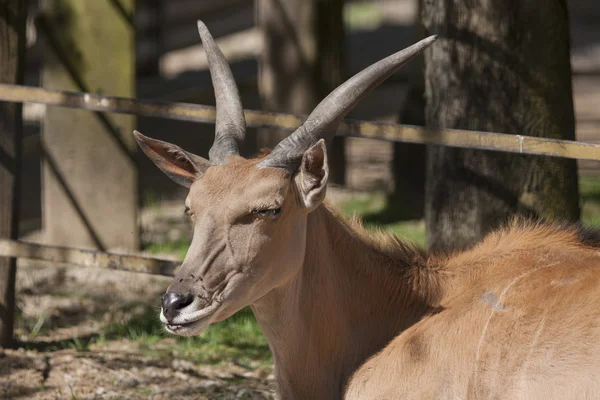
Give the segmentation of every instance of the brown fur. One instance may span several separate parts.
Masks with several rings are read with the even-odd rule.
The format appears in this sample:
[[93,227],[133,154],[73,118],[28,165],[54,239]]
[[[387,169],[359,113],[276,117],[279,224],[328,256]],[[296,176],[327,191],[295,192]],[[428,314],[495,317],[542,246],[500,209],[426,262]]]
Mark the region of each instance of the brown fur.
[[[274,354],[279,398],[286,399],[584,399],[599,398],[600,386],[600,234],[585,229],[513,220],[469,251],[448,255],[430,254],[388,233],[367,233],[358,221],[347,221],[321,202],[327,178],[325,150],[322,144],[309,149],[310,159],[324,162],[304,163],[293,178],[280,169],[255,167],[256,161],[233,157],[227,165],[210,167],[192,184],[186,204],[190,207],[195,228],[193,241],[182,266],[168,291],[193,294],[198,300],[185,308],[177,323],[160,318],[179,335],[194,335],[210,324],[224,319],[250,304]],[[274,218],[255,215],[253,210],[281,206],[281,213]],[[217,310],[199,319],[189,317],[212,307]],[[167,161],[160,161],[172,172],[174,167]]]
[[[293,292],[295,301],[300,298],[306,316],[276,335],[269,334],[278,319],[269,320],[265,332],[275,346],[287,350],[284,354],[279,353],[281,363],[291,363],[284,369],[289,387],[282,388],[283,398],[336,398],[336,393],[309,386],[311,382],[325,382],[328,389],[336,386],[328,380],[332,360],[342,364],[332,371],[339,371],[333,382],[348,382],[347,399],[446,398],[534,398],[537,391],[547,398],[591,398],[600,388],[594,379],[600,376],[600,372],[593,362],[595,355],[586,351],[592,347],[600,351],[599,337],[600,303],[597,299],[582,309],[571,304],[584,305],[576,297],[583,287],[597,290],[600,285],[600,261],[598,250],[581,240],[579,227],[555,226],[516,220],[489,236],[473,249],[459,254],[427,256],[422,250],[386,233],[367,233],[357,221],[346,221],[323,205],[309,217],[307,253],[303,269],[307,275]],[[557,362],[568,356],[570,368],[580,364],[586,373],[574,375],[571,370],[552,371],[552,357],[548,357],[549,371],[545,375],[543,369],[528,378],[525,371],[515,371],[516,366],[528,365],[544,369],[545,361],[536,358],[545,331],[549,332],[551,349],[562,349],[570,337],[582,339],[578,328],[594,327],[573,355],[564,350],[555,355]],[[549,320],[547,302],[559,308],[564,295],[569,298],[565,306],[575,312],[569,329],[560,328],[561,319]],[[270,299],[270,304],[286,304],[286,293],[279,292]],[[499,309],[498,326],[487,324],[493,308],[492,304]],[[515,331],[515,322],[522,325],[523,342],[516,341],[520,331]],[[313,359],[307,350],[313,346],[319,348]],[[529,290],[515,293],[509,289],[512,282],[515,292],[522,285]],[[292,313],[293,306],[286,311],[277,308],[277,313]],[[518,320],[524,315],[531,319],[531,323]],[[583,274],[580,284],[572,275]],[[558,339],[553,338],[552,330],[560,331]],[[571,375],[572,385],[565,379]],[[350,380],[347,371],[354,371]],[[509,355],[515,345],[515,355]],[[435,370],[445,378],[440,380]]]
[[433,275],[442,274],[440,289],[443,293],[437,304],[442,311],[424,316],[416,323],[396,336],[388,345],[359,368],[350,381],[346,399],[416,398],[531,399],[563,399],[598,398],[600,394],[600,295],[600,256],[597,242],[589,242],[589,232],[573,226],[560,226],[514,220],[503,229],[489,235],[472,250],[445,257],[430,257],[429,263],[440,267]]

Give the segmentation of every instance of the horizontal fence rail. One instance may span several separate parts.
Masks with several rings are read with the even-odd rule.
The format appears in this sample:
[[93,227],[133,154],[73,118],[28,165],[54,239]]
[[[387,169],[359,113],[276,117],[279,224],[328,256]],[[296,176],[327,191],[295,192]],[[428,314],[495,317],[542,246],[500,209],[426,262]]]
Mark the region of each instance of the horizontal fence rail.
[[9,257],[48,261],[52,263],[62,263],[87,267],[93,267],[173,277],[176,269],[180,266],[180,262],[130,255],[123,255],[94,250],[88,250],[65,247],[51,246],[14,240],[0,239],[0,256]]
[[[600,160],[600,145],[573,141],[488,132],[423,127],[352,120],[344,120],[338,131],[338,135],[375,139],[398,142],[438,145],[525,154],[551,156],[587,160]],[[25,102],[105,112],[130,114],[207,123],[215,123],[215,107],[203,105],[103,96],[98,94],[46,90],[41,88],[15,85],[0,84],[0,101],[4,101],[21,103]],[[244,110],[246,121],[249,127],[293,130],[301,124],[304,118],[293,114],[273,113],[251,110]]]

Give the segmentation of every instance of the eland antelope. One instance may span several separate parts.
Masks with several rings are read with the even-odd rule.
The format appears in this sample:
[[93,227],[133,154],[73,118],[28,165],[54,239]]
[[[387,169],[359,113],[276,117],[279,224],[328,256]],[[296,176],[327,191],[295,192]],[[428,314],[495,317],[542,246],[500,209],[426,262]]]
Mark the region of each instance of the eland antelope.
[[287,399],[600,399],[600,235],[576,227],[517,222],[491,234],[471,250],[449,255],[432,255],[392,235],[366,232],[357,221],[346,221],[324,202],[328,177],[326,144],[330,143],[339,123],[359,99],[436,40],[431,36],[366,68],[328,95],[297,130],[278,144],[270,153],[254,159],[240,158],[237,147],[244,139],[246,128],[241,101],[228,64],[204,24],[198,22],[200,35],[207,53],[216,99],[216,136],[207,160],[171,144],[134,133],[139,145],[152,161],[177,183],[190,189],[184,205],[195,229],[187,255],[162,299],[161,320],[169,333],[190,337],[250,305],[274,355],[278,398]]

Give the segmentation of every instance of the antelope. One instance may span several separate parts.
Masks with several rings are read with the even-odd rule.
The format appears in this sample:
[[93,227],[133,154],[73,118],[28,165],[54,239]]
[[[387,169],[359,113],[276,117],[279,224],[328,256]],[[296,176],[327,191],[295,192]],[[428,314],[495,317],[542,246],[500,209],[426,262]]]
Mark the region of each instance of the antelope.
[[158,167],[179,184],[190,189],[184,207],[194,226],[193,238],[184,261],[162,299],[160,318],[169,333],[184,336],[194,335],[250,305],[273,353],[278,399],[581,399],[600,398],[600,234],[577,227],[516,220],[488,236],[473,248],[454,254],[431,254],[390,234],[366,232],[358,221],[344,219],[324,201],[328,178],[327,146],[342,119],[365,94],[437,40],[433,35],[368,67],[338,87],[319,104],[300,127],[268,153],[253,159],[242,158],[237,150],[247,131],[240,97],[229,66],[204,24],[198,21],[200,37],[206,50],[216,99],[216,134],[207,160],[173,145],[134,133],[141,148]]

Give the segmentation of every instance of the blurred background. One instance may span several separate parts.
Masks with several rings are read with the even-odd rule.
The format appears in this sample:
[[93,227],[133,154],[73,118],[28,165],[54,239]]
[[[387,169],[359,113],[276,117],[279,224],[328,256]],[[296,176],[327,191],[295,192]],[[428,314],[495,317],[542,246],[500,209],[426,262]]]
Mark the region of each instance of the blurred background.
[[[306,115],[335,87],[367,66],[429,34],[440,33],[441,39],[425,57],[417,58],[363,99],[348,117],[356,119],[539,136],[600,143],[600,3],[593,0],[556,1],[551,5],[532,1],[456,1],[422,2],[411,0],[28,0],[24,84],[51,89],[214,105],[214,96],[206,59],[197,33],[196,20],[204,20],[230,64],[246,108]],[[0,357],[0,393],[12,398],[52,398],[58,394],[81,398],[271,398],[271,355],[251,312],[247,309],[193,339],[166,337],[158,321],[159,296],[168,286],[169,279],[117,272],[52,266],[20,260],[17,281],[17,335],[23,350]],[[191,239],[191,228],[182,210],[187,191],[164,176],[136,147],[131,133],[135,128],[148,136],[173,143],[205,157],[213,140],[214,126],[166,119],[108,114],[23,104],[24,141],[19,232],[22,239],[56,245],[150,254],[164,258],[182,259]],[[553,220],[580,220],[589,226],[600,222],[600,172],[599,163],[440,148],[338,136],[329,150],[332,173],[328,200],[349,215],[359,214],[368,227],[389,230],[437,251],[467,248],[512,215],[520,214]],[[272,147],[289,132],[250,128],[242,155],[251,156],[264,147]]]

